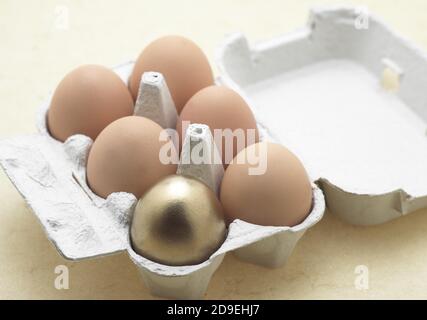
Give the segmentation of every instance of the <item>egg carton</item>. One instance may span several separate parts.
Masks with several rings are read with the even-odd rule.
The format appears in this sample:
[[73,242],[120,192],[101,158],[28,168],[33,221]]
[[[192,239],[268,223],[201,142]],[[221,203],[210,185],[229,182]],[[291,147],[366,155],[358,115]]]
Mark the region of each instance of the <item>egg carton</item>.
[[217,62],[220,70],[221,82],[239,92],[251,107],[260,126],[267,128],[270,135],[293,151],[302,160],[310,175],[324,192],[328,210],[351,224],[360,225],[377,225],[427,207],[427,55],[411,42],[390,28],[380,19],[363,7],[334,6],[313,8],[305,26],[284,36],[252,44],[241,34],[231,34],[217,52]]
[[[0,163],[12,182],[20,192],[40,221],[47,235],[63,257],[72,260],[78,260],[127,251],[131,259],[137,266],[147,287],[155,295],[172,298],[194,299],[203,297],[211,277],[222,261],[227,252],[233,251],[240,259],[261,265],[273,267],[283,265],[304,232],[322,218],[325,207],[322,191],[313,183],[313,207],[306,219],[301,224],[291,227],[274,227],[254,225],[240,220],[235,220],[229,225],[226,240],[216,252],[211,255],[209,259],[197,265],[183,266],[169,266],[150,261],[133,251],[129,237],[130,223],[137,200],[134,195],[124,192],[113,193],[104,199],[96,195],[88,186],[86,180],[86,163],[89,151],[93,141],[88,137],[80,134],[71,136],[63,143],[50,136],[47,128],[46,117],[51,98],[41,107],[37,120],[38,134],[26,135],[0,141]],[[211,160],[219,156],[209,128],[202,124],[191,124],[186,133],[177,174],[189,175],[202,181],[218,194],[224,171],[222,164],[193,164],[190,156],[193,148],[202,146],[206,156]],[[154,72],[143,73],[134,110],[135,115],[147,117],[166,128],[174,128],[177,120],[177,113],[169,91],[162,74]],[[113,69],[127,83],[134,64],[130,61]],[[260,127],[261,135],[264,141],[270,139],[267,132]]]
[[[85,176],[86,157],[92,142],[87,136],[75,135],[62,144],[49,136],[45,121],[50,99],[40,110],[38,122],[39,133],[0,141],[0,164],[38,217],[48,236],[65,258],[76,260],[127,251],[140,270],[144,281],[153,294],[175,298],[201,298],[206,289],[210,278],[227,252],[232,252],[245,261],[272,267],[283,264],[304,232],[322,218],[324,207],[323,189],[329,210],[350,223],[361,225],[371,225],[385,222],[427,206],[427,184],[426,147],[427,93],[423,87],[427,80],[427,55],[366,10],[352,7],[313,8],[306,26],[285,36],[251,45],[242,34],[233,34],[218,50],[218,60],[221,76],[217,81],[238,91],[247,101],[255,115],[262,140],[282,143],[299,156],[313,179],[313,209],[303,223],[293,227],[263,227],[236,220],[230,224],[226,241],[208,260],[198,265],[175,267],[158,264],[136,254],[129,243],[129,225],[137,198],[127,193],[114,193],[106,199],[99,198],[87,186]],[[166,127],[174,127],[177,117],[170,94],[161,74],[149,73],[143,75],[134,114],[145,116]],[[217,192],[223,173],[221,166],[197,165],[182,161],[176,173],[191,175],[203,181]],[[194,125],[187,131],[184,150],[190,150],[197,143],[204,143],[210,152],[218,152],[210,148],[212,136],[204,125]],[[397,92],[388,92],[380,86],[386,74],[392,75],[398,84]],[[114,69],[126,83],[134,64],[129,62]],[[183,152],[181,161],[190,155]]]

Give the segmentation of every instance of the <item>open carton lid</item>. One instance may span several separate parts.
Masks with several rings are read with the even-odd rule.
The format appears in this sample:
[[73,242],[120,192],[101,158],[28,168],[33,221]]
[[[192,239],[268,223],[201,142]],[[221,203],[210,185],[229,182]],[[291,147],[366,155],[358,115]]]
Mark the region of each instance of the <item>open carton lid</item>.
[[353,224],[368,225],[382,223],[427,206],[427,89],[427,55],[368,12],[356,8],[336,7],[313,9],[306,26],[288,35],[252,45],[240,34],[231,35],[219,49],[217,58],[222,83],[233,88],[243,96],[251,107],[267,139],[284,144],[299,156],[311,176],[324,191],[329,210]]

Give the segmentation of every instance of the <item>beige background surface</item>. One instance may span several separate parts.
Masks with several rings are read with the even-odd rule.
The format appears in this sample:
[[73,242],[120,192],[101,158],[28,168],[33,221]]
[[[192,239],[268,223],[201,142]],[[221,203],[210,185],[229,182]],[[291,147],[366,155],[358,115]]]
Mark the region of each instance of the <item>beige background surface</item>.
[[[231,1],[227,0],[203,1],[32,1],[0,0],[0,137],[35,132],[34,119],[37,108],[66,72],[80,64],[95,63],[112,66],[135,57],[149,41],[162,34],[175,33],[190,37],[202,47],[214,65],[214,50],[228,32],[242,31],[253,41],[271,38],[305,24],[309,7],[333,1]],[[365,228],[348,226],[329,214],[316,226],[305,234],[285,267],[273,270],[243,263],[229,254],[214,276],[207,293],[207,298],[218,299],[247,298],[251,299],[360,298],[427,298],[427,209],[380,226]],[[153,298],[140,280],[136,268],[125,253],[93,260],[73,263],[61,258],[45,236],[41,226],[2,170],[0,180],[0,299],[81,298],[85,299],[104,298],[148,299]],[[371,0],[352,2],[366,5],[395,28],[427,50],[427,0],[407,0],[389,1]],[[70,289],[59,291],[54,288],[54,267],[65,263],[70,269]],[[370,289],[365,291],[356,290],[354,283],[356,277],[355,270],[357,265],[365,265],[369,267]],[[66,31],[58,28],[58,5],[68,7],[69,27]]]

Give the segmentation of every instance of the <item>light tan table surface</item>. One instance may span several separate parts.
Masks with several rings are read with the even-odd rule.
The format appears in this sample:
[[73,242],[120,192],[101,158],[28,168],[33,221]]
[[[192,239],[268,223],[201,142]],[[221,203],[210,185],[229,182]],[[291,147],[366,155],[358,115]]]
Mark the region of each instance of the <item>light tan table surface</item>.
[[[310,7],[319,1],[290,1],[278,0],[242,1],[218,0],[209,2],[201,1],[69,1],[18,1],[0,0],[0,137],[35,132],[35,111],[67,71],[81,64],[94,63],[112,66],[136,57],[146,44],[159,35],[174,33],[188,36],[201,46],[214,66],[214,50],[228,32],[243,31],[251,41],[270,38],[304,25]],[[427,209],[380,226],[363,228],[346,225],[329,214],[303,237],[285,267],[272,270],[240,262],[232,255],[228,255],[212,279],[206,298],[219,299],[247,298],[251,299],[360,298],[427,298]],[[125,253],[81,262],[69,262],[60,257],[45,235],[41,226],[1,169],[0,172],[0,298],[12,299],[75,298],[91,299],[104,298],[153,299],[140,279],[137,270]],[[427,50],[427,0],[374,1],[356,1],[366,5],[392,26]],[[54,288],[54,267],[62,263],[70,268],[70,289],[60,291]],[[354,287],[356,265],[366,265],[369,269],[370,289],[362,292]],[[68,8],[69,30],[58,29],[57,8],[64,5]]]

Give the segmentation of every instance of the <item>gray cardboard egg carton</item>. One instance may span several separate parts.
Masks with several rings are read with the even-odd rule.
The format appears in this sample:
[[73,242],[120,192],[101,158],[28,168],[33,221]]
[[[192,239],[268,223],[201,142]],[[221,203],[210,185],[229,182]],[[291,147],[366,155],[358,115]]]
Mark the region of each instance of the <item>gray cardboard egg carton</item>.
[[[240,34],[231,35],[217,53],[221,75],[219,82],[235,89],[247,100],[255,115],[262,139],[282,143],[298,155],[313,179],[314,198],[312,211],[302,224],[292,227],[263,227],[236,220],[229,227],[227,240],[207,261],[195,266],[171,267],[152,262],[136,254],[129,244],[129,225],[136,198],[129,193],[115,193],[104,199],[97,197],[87,186],[85,176],[86,157],[92,141],[83,135],[72,136],[63,144],[51,138],[46,129],[45,118],[49,100],[39,114],[38,125],[40,133],[0,141],[0,164],[39,219],[49,238],[65,258],[77,260],[110,254],[126,250],[139,269],[146,285],[156,295],[177,298],[201,298],[213,273],[218,268],[226,252],[232,251],[243,260],[271,267],[283,264],[304,232],[322,218],[324,207],[323,189],[329,209],[350,223],[368,225],[382,223],[427,206],[427,147],[426,132],[427,110],[427,55],[393,31],[377,18],[358,8],[314,8],[306,26],[285,36],[252,45]],[[176,113],[166,85],[161,75],[148,73],[143,76],[135,113],[152,119],[164,127],[174,127]],[[182,164],[178,168],[178,173],[191,175],[203,181],[217,192],[223,173],[221,166]],[[187,150],[197,143],[205,143],[210,153],[218,151],[211,148],[211,134],[204,125],[193,125],[187,132],[182,160],[188,158]],[[387,92],[379,86],[385,69],[394,74],[401,84],[397,92]],[[133,66],[131,62],[114,69],[126,83]]]
[[[153,294],[164,297],[193,299],[203,297],[211,277],[222,261],[227,252],[233,251],[243,260],[262,265],[272,267],[283,265],[304,232],[322,218],[325,207],[323,195],[320,189],[313,184],[314,195],[312,211],[302,223],[293,227],[272,227],[260,226],[236,220],[229,225],[227,238],[220,248],[207,260],[197,265],[187,266],[167,266],[149,260],[134,252],[129,242],[129,227],[137,200],[132,194],[123,192],[113,193],[106,200],[93,193],[86,183],[86,160],[93,141],[85,135],[74,135],[62,143],[51,137],[47,129],[46,116],[50,103],[50,99],[41,108],[37,122],[39,133],[0,141],[0,163],[11,180],[37,216],[50,240],[54,243],[61,255],[70,260],[78,260],[111,254],[126,250],[138,268],[146,285]],[[218,158],[218,150],[214,147],[211,133],[208,127],[202,124],[194,124],[188,128],[177,173],[192,176],[204,182],[217,193],[224,173],[223,164],[193,164],[190,155],[194,147],[202,143],[206,159],[213,159],[213,152]],[[134,111],[135,115],[148,117],[166,128],[174,128],[177,120],[176,110],[164,78],[160,73],[148,72],[142,76],[139,92]],[[126,83],[134,65],[130,62],[113,69]]]

